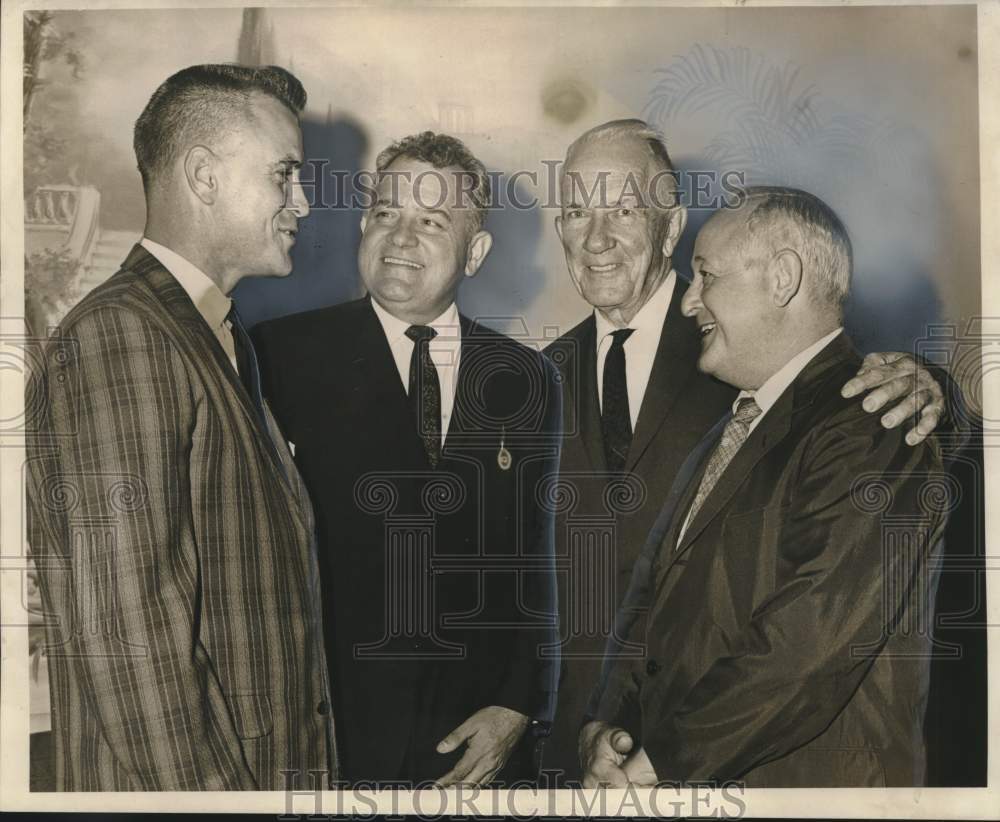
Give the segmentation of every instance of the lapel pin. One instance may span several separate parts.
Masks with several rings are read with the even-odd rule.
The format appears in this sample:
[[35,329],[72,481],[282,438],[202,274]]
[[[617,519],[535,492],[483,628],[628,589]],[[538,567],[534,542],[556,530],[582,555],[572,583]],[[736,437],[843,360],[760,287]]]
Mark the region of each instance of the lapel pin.
[[505,471],[510,469],[512,462],[512,456],[505,446],[505,429],[502,427],[500,446],[497,456],[497,462],[500,469]]

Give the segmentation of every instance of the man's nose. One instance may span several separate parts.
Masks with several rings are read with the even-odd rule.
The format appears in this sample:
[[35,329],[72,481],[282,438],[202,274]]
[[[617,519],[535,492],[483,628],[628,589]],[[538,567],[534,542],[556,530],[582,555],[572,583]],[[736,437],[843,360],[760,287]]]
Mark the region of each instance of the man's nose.
[[703,306],[701,298],[703,281],[700,273],[695,273],[689,286],[682,299],[681,308],[683,315],[691,318],[695,317],[698,312]]
[[607,218],[598,210],[594,211],[584,239],[584,248],[589,252],[596,254],[606,251],[614,245],[614,240],[607,230]]
[[393,228],[389,238],[394,246],[402,248],[411,247],[416,245],[416,235],[411,220],[401,217]]
[[287,205],[288,209],[296,213],[299,219],[303,219],[308,216],[310,212],[310,208],[307,196],[300,180],[296,178],[291,185],[289,201]]

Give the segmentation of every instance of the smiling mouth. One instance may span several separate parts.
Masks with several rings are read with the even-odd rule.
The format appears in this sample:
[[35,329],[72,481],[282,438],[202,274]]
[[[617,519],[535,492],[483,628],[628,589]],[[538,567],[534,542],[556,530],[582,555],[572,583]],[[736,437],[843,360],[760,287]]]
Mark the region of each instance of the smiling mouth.
[[608,264],[596,265],[588,265],[588,269],[596,273],[606,273],[611,271],[618,267],[620,263],[606,263]]
[[706,337],[714,331],[716,327],[716,322],[709,322],[699,325],[699,331],[702,337]]
[[408,260],[391,256],[386,256],[381,259],[384,264],[408,267],[414,269],[421,269],[423,266],[415,262]]

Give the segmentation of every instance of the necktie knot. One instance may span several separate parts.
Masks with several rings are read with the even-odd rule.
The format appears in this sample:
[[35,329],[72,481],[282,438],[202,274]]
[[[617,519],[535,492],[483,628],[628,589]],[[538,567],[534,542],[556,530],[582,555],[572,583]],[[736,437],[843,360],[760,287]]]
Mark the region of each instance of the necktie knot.
[[611,332],[612,340],[612,348],[618,348],[622,347],[627,339],[633,334],[635,329],[629,328],[622,328]]
[[426,340],[428,341],[437,335],[437,331],[430,326],[422,325],[412,325],[407,328],[405,335],[415,343]]
[[744,397],[739,400],[737,406],[733,419],[738,422],[748,426],[762,413],[762,409],[758,405],[753,397]]

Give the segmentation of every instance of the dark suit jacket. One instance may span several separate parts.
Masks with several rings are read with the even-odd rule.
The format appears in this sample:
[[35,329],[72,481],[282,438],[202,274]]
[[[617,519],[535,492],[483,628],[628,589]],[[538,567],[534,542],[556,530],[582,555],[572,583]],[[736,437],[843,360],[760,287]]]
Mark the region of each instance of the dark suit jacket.
[[604,681],[595,694],[596,716],[627,728],[645,748],[660,780],[744,779],[748,786],[767,787],[921,785],[924,774],[922,723],[926,703],[934,577],[927,562],[942,533],[949,487],[936,442],[907,447],[902,430],[886,430],[854,400],[840,397],[841,386],[856,372],[860,361],[843,334],[820,351],[762,419],[713,488],[676,547],[679,530],[722,425],[699,447],[682,473],[687,482],[668,501],[637,568],[628,599],[641,607],[624,612],[620,632],[647,645],[645,659],[610,656]]
[[[544,487],[557,470],[561,405],[554,370],[542,355],[464,318],[455,406],[440,464],[432,471],[411,418],[407,397],[381,324],[367,299],[267,322],[255,329],[265,386],[316,506],[327,593],[331,665],[338,732],[345,773],[349,780],[425,779],[443,776],[461,753],[446,757],[433,751],[438,741],[477,710],[490,705],[507,706],[542,722],[552,718],[557,660],[541,658],[540,647],[555,643],[555,585],[552,563],[553,516]],[[502,439],[513,460],[507,471],[497,463]]]
[[297,772],[296,787],[313,788],[308,770],[335,771],[311,506],[284,444],[276,450],[217,340],[175,278],[141,247],[136,245],[119,272],[89,294],[64,320],[47,348],[44,367],[33,375],[29,394],[41,400],[28,437],[29,538],[48,615],[47,640],[58,790],[284,790],[283,769]]
[[688,284],[678,279],[669,305],[648,386],[640,410],[624,474],[610,475],[606,467],[596,377],[596,323],[592,315],[550,345],[545,352],[559,368],[564,390],[564,436],[559,481],[567,491],[556,525],[556,548],[560,564],[559,595],[563,658],[557,715],[551,737],[546,743],[544,767],[575,779],[580,774],[576,742],[590,694],[599,677],[602,657],[616,611],[628,586],[634,564],[684,458],[732,403],[736,393],[732,388],[696,370],[701,344],[695,323],[681,314],[680,305]]

